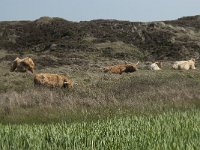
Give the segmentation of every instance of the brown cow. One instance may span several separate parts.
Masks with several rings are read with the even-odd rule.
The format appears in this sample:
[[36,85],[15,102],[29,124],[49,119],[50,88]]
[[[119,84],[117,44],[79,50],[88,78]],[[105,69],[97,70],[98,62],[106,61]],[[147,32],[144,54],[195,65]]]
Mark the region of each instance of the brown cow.
[[60,87],[69,88],[73,87],[74,82],[67,77],[63,75],[56,74],[44,73],[38,73],[40,74],[35,74],[34,77],[34,85],[42,85],[52,87]]
[[104,73],[105,72],[109,72],[110,71],[112,73],[118,74],[122,74],[123,72],[127,73],[134,72],[137,70],[137,66],[139,63],[139,62],[135,64],[124,64],[112,66],[110,66],[103,68]]
[[12,66],[10,70],[11,72],[15,71],[20,72],[24,72],[29,71],[33,73],[35,68],[35,65],[33,61],[30,57],[28,57],[21,59],[17,57],[13,62]]

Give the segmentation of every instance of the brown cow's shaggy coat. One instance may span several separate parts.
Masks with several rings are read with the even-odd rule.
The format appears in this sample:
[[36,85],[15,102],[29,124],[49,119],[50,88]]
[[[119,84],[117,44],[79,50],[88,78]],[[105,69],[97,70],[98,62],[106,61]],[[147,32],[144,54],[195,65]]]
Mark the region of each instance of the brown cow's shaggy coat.
[[38,73],[40,74],[35,74],[34,77],[34,85],[42,85],[52,87],[60,87],[69,88],[73,87],[73,81],[71,80],[67,77],[63,75],[56,74],[44,73]]
[[103,68],[104,73],[105,72],[109,72],[117,74],[122,74],[123,72],[127,73],[134,72],[137,70],[137,66],[139,62],[136,64],[124,64],[112,66],[107,67]]
[[11,72],[15,71],[20,72],[24,72],[29,71],[33,73],[35,68],[35,65],[32,59],[28,57],[21,59],[17,57],[13,62],[13,63],[10,70]]

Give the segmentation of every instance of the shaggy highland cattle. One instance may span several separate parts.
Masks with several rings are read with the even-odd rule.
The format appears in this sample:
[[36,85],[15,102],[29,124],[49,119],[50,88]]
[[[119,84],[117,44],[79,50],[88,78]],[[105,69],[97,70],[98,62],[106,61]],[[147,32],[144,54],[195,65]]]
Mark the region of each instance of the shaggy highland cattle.
[[162,62],[155,62],[151,64],[150,64],[148,68],[151,70],[161,70],[162,64]]
[[20,72],[24,72],[29,71],[33,73],[35,68],[35,65],[32,59],[28,57],[21,59],[17,57],[13,62],[13,63],[10,70],[11,72],[15,71]]
[[187,61],[175,61],[172,66],[173,69],[178,70],[183,70],[196,69],[195,66],[195,59],[191,58],[193,59],[191,59]]
[[74,82],[67,77],[63,75],[56,74],[44,73],[38,73],[40,74],[35,74],[34,77],[34,83],[35,87],[37,85],[47,86],[50,87],[59,87],[68,88],[72,88],[74,84]]
[[105,72],[109,72],[117,74],[122,74],[123,72],[128,73],[134,72],[137,71],[137,66],[139,63],[139,62],[135,64],[124,64],[112,66],[104,67],[103,70]]

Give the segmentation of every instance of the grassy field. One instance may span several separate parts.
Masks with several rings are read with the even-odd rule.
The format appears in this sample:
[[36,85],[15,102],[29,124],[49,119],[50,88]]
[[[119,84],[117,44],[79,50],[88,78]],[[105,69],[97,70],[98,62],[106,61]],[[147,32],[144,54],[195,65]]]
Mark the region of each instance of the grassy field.
[[169,70],[165,70],[158,72],[153,72],[146,70],[140,70],[132,74],[115,75],[111,74],[105,74],[101,72],[85,72],[81,71],[77,72],[71,72],[72,78],[77,81],[79,85],[70,90],[55,88],[57,89],[41,88],[34,88],[33,83],[33,77],[28,74],[6,72],[7,75],[1,78],[1,88],[3,89],[0,94],[1,98],[0,105],[1,108],[0,113],[1,122],[8,122],[12,123],[23,122],[40,122],[40,121],[44,122],[48,120],[62,121],[63,119],[68,121],[69,118],[73,120],[74,116],[78,116],[78,118],[93,118],[101,116],[109,116],[122,114],[137,113],[154,113],[176,109],[199,108],[200,104],[200,95],[199,91],[200,87],[200,81],[199,70],[184,72]]
[[[94,149],[119,150],[128,149],[133,150],[137,149],[146,150],[198,150],[200,146],[200,59],[196,60],[196,70],[181,71],[171,69],[172,61],[194,58],[199,58],[200,25],[199,16],[193,16],[171,21],[155,22],[135,22],[111,20],[98,20],[75,22],[68,21],[61,18],[42,17],[34,21],[22,21],[0,22],[0,150],[33,149],[72,149],[76,150],[83,149]],[[34,87],[33,80],[33,74],[28,73],[10,72],[12,61],[17,57],[23,58],[27,56],[31,57],[36,65],[36,73],[56,73],[66,75],[78,84],[73,89]],[[139,70],[133,73],[124,73],[120,75],[102,72],[102,67],[119,64],[139,62]],[[161,71],[151,71],[146,68],[148,64],[162,59],[164,65]]]
[[65,123],[60,123],[44,125],[35,125],[37,124],[29,125],[25,124],[21,125],[0,125],[0,149],[39,149],[88,149],[114,149],[112,150],[121,149],[160,149],[165,150],[184,149],[197,150],[200,146],[200,113],[199,109],[191,109],[193,110],[171,112],[154,115],[135,116],[117,117],[101,120],[94,122],[73,123],[69,124]]
[[[45,61],[42,56],[31,55],[37,63],[36,72],[45,72],[65,74],[79,84],[70,90],[57,88],[34,87],[33,82],[33,75],[27,73],[9,72],[12,59],[18,54],[10,54],[5,51],[0,51],[0,138],[0,149],[168,149],[198,149],[200,137],[200,91],[200,73],[198,65],[196,70],[182,71],[171,70],[170,62],[164,62],[164,68],[160,71],[150,71],[146,69],[145,62],[141,62],[138,71],[133,73],[119,75],[101,72],[101,67],[111,64],[123,63],[123,60],[109,59],[102,57],[98,59],[96,56],[91,55],[86,58],[83,55],[83,59],[88,59],[89,63],[83,66],[81,65],[82,61],[72,65],[59,64],[58,57],[51,55],[47,56]],[[101,47],[106,45],[97,45]],[[52,64],[48,63],[52,60]]]

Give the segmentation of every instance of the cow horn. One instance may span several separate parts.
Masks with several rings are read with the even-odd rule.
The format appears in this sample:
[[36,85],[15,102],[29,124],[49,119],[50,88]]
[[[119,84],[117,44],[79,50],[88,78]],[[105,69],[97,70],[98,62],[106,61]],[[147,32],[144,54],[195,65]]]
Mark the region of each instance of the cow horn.
[[64,84],[68,84],[68,83],[65,79]]
[[123,62],[126,64],[128,64],[128,62],[126,61]]

